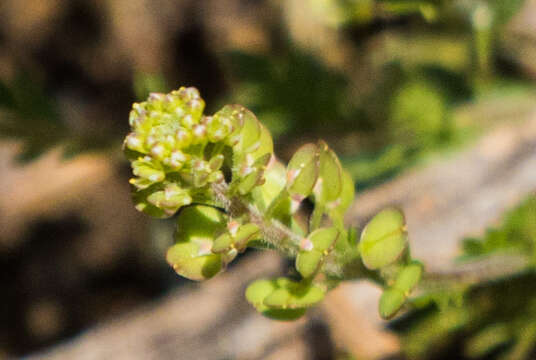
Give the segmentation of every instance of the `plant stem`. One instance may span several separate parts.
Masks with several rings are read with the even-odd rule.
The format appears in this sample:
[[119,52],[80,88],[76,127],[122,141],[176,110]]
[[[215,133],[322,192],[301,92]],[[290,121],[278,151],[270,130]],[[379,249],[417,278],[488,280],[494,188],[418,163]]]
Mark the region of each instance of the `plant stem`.
[[266,220],[265,216],[253,205],[247,204],[239,197],[235,196],[231,198],[228,197],[228,184],[224,182],[212,184],[212,189],[217,199],[228,214],[232,217],[238,217],[247,214],[250,221],[258,226],[263,234],[264,240],[278,249],[291,256],[295,255],[299,248],[302,238],[282,223],[273,219]]

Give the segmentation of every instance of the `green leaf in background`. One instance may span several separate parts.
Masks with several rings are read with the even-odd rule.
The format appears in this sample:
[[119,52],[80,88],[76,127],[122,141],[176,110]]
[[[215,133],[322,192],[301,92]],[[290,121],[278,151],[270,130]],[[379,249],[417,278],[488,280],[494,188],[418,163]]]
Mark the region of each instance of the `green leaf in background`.
[[394,262],[401,256],[407,245],[407,240],[406,227],[404,217],[400,210],[392,209],[386,209],[377,214],[366,226],[362,232],[359,247],[365,266],[370,269],[378,269]]

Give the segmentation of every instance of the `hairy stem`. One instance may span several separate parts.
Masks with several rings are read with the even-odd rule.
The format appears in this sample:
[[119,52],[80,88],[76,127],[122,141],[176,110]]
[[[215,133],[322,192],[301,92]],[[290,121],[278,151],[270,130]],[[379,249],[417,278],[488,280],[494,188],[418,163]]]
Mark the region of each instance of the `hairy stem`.
[[224,182],[212,184],[212,189],[217,199],[221,204],[227,213],[232,217],[238,217],[247,214],[250,221],[258,226],[263,234],[264,240],[288,255],[295,255],[301,242],[301,237],[279,221],[272,219],[267,219],[265,215],[260,212],[255,205],[247,204],[240,198],[235,196],[231,198],[227,197],[228,191],[228,184]]

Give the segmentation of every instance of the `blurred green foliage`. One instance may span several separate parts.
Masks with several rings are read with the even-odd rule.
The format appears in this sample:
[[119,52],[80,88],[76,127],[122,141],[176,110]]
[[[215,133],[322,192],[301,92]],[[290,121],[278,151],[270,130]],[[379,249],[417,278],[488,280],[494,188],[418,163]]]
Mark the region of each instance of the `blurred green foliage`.
[[348,99],[347,92],[347,80],[342,73],[329,68],[318,59],[299,48],[289,46],[280,55],[270,55],[266,56],[242,52],[232,52],[228,54],[230,69],[239,82],[232,99],[252,109],[266,126],[270,129],[275,137],[284,135],[290,138],[301,132],[316,133],[327,131],[336,132],[352,122],[352,108],[344,101]]
[[[526,266],[512,275],[499,277],[492,281],[482,281],[471,284],[464,282],[464,276],[415,302],[416,309],[393,327],[401,333],[403,351],[409,359],[433,358],[449,347],[451,355],[457,358],[482,359],[532,359],[536,349],[536,293],[534,285],[536,281],[536,196],[531,196],[506,215],[503,223],[500,227],[489,229],[481,239],[471,238],[464,241],[463,249],[464,253],[459,263],[465,263],[493,256],[497,258],[512,256],[518,256],[520,265],[526,262]],[[450,303],[439,307],[429,300],[441,297],[443,302]],[[508,265],[499,263],[498,267],[505,266],[505,275],[508,271]],[[466,277],[471,278],[475,273],[467,273]],[[498,270],[490,267],[489,272]]]
[[36,80],[32,78],[25,72],[19,72],[12,82],[8,84],[0,81],[0,136],[7,138],[16,138],[24,141],[24,147],[19,156],[21,160],[28,160],[34,158],[47,149],[57,144],[66,134],[66,128],[60,119],[56,105]]

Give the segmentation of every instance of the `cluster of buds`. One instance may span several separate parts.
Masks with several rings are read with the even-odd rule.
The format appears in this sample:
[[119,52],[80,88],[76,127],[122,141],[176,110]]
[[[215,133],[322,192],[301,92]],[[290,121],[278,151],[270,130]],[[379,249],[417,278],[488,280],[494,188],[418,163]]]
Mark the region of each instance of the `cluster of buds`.
[[[206,280],[221,272],[240,253],[253,246],[278,250],[295,259],[295,268],[302,280],[297,281],[286,278],[262,279],[254,282],[246,289],[246,298],[259,312],[274,319],[289,320],[302,316],[307,309],[322,300],[327,290],[339,281],[351,278],[371,278],[371,272],[378,272],[373,280],[383,279],[385,290],[380,302],[380,314],[387,318],[398,312],[421,277],[422,265],[410,258],[404,218],[400,211],[393,209],[382,210],[365,228],[358,243],[355,230],[344,226],[344,216],[354,197],[354,184],[348,172],[343,169],[338,158],[325,142],[305,145],[298,149],[286,167],[274,157],[271,134],[250,111],[239,105],[227,105],[210,117],[203,114],[205,104],[196,88],[182,88],[167,94],[151,94],[147,101],[134,104],[129,120],[132,131],[125,139],[124,152],[131,162],[134,176],[131,181],[136,208],[154,217],[169,217],[178,212],[175,244],[168,249],[167,260],[178,274],[192,280]],[[308,226],[294,215],[306,197],[315,204]]]
[[[125,153],[132,163],[134,177],[129,181],[135,188],[134,197],[137,209],[159,217],[169,217],[176,213],[178,209],[193,202],[205,202],[213,197],[211,193],[211,184],[224,182],[226,171],[232,176],[232,189],[243,195],[248,194],[254,187],[263,183],[263,172],[272,154],[273,149],[272,140],[269,133],[257,120],[251,112],[239,105],[227,106],[212,116],[203,115],[205,104],[196,88],[182,88],[168,94],[152,93],[147,101],[133,104],[129,119],[132,132],[125,138],[124,145]],[[229,151],[233,154],[226,160],[224,154]]]

